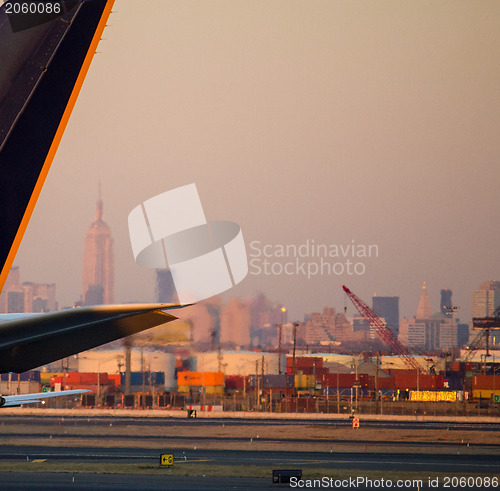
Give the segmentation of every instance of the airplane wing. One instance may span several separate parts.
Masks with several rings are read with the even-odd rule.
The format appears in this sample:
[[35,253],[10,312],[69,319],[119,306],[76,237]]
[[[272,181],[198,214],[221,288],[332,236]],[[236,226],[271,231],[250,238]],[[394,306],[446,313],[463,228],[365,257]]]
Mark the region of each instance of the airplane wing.
[[25,231],[73,107],[111,11],[114,0],[9,0],[0,6],[0,245],[0,292],[4,284]]
[[82,307],[49,313],[25,315],[12,319],[12,315],[6,314],[7,321],[0,324],[0,373],[11,372],[21,373],[54,361],[171,321],[177,318],[173,315],[164,311],[165,309],[172,310],[182,306],[163,304],[125,304],[123,305],[106,305],[90,307]]
[[75,390],[69,390],[54,392],[36,393],[17,395],[12,395],[0,396],[0,408],[10,407],[14,407],[26,404],[38,403],[43,402],[44,399],[64,396],[81,394],[86,393],[92,391],[81,389]]

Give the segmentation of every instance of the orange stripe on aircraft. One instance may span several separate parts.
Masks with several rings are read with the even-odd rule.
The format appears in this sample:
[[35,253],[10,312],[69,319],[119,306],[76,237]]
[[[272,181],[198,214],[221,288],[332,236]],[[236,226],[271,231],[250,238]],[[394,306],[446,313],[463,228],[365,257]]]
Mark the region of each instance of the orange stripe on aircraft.
[[45,181],[67,125],[92,60],[95,53],[113,6],[115,0],[108,0],[90,45],[69,99],[57,130],[26,209],[1,273],[0,274],[0,293],[2,290],[17,253]]

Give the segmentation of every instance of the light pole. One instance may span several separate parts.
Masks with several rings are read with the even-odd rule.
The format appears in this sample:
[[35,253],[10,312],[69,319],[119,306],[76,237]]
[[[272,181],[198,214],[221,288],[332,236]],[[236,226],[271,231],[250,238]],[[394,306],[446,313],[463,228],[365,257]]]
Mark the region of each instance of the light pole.
[[281,351],[282,335],[283,319],[283,315],[286,311],[286,309],[283,305],[280,310],[281,310],[281,322],[277,325],[278,329],[278,356],[279,370],[279,374],[280,376],[282,372],[281,365]]
[[299,324],[296,322],[294,322],[293,325],[293,346],[292,365],[292,374],[295,375],[295,363],[296,345],[296,340],[297,328]]

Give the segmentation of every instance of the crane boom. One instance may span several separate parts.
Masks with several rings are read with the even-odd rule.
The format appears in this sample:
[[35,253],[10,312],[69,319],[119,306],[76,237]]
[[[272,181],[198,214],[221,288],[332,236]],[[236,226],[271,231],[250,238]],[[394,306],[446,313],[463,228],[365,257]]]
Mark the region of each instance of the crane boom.
[[377,334],[393,351],[397,353],[409,368],[420,372],[424,372],[423,368],[418,363],[407,348],[399,342],[399,341],[393,334],[384,321],[365,303],[344,285],[343,289],[355,306],[359,312],[365,319],[369,321],[371,327],[373,327]]

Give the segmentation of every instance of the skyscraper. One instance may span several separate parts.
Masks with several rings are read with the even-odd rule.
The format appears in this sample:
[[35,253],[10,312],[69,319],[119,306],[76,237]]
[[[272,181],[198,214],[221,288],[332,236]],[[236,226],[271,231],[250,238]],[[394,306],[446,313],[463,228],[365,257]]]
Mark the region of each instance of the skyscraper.
[[178,303],[178,300],[173,280],[171,271],[168,269],[156,269],[156,286],[155,290],[156,294],[156,301],[160,303]]
[[448,289],[441,289],[441,298],[440,309],[442,314],[449,318],[453,317],[452,316],[452,312],[449,308],[453,306],[452,301],[452,291]]
[[99,198],[96,205],[96,214],[95,219],[90,226],[87,231],[84,244],[83,269],[82,301],[84,305],[110,304],[114,302],[114,277],[113,254],[113,242],[109,226],[103,220],[103,204],[99,191]]
[[478,290],[474,290],[472,293],[472,318],[478,318],[492,316],[497,308],[500,307],[500,281],[488,281],[481,284]]
[[433,315],[425,282],[424,282],[420,298],[417,309],[417,314],[409,320],[403,319],[399,338],[402,343],[411,348],[429,351],[453,349],[457,347],[457,328],[456,319],[447,317],[440,312]]
[[397,337],[399,332],[399,297],[385,297],[373,295],[372,300],[372,305],[373,309],[380,317],[384,318],[388,328],[390,329],[393,334]]

